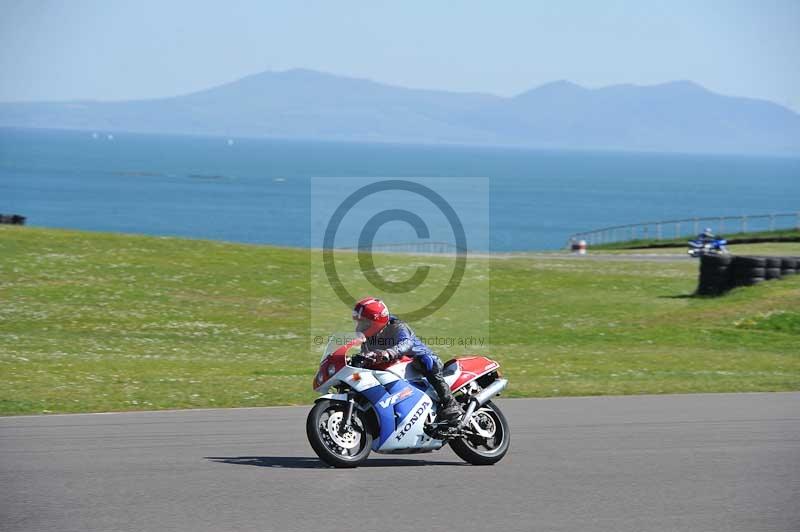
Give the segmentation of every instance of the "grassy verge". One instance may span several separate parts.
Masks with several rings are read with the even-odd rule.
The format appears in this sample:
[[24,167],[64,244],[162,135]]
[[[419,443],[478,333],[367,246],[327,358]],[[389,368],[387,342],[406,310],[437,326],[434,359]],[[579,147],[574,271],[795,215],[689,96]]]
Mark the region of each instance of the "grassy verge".
[[[800,229],[785,229],[783,230],[752,232],[728,234],[723,235],[729,244],[754,244],[768,242],[800,242]],[[655,239],[643,239],[592,245],[590,249],[597,250],[624,250],[635,249],[687,247],[687,242],[690,237],[657,240]]]
[[[309,251],[176,239],[8,227],[0,227],[0,407],[0,414],[305,404],[315,397],[309,385],[320,356],[309,335]],[[477,260],[489,273],[490,345],[478,349],[453,346],[438,348],[442,358],[478,351],[499,359],[511,383],[508,395],[519,396],[790,390],[800,390],[800,276],[735,291],[720,299],[691,298],[697,275],[695,263],[607,262],[526,258]],[[427,319],[413,325],[421,336],[460,334],[458,323],[474,311],[464,300],[444,319]],[[392,268],[398,279],[408,278],[421,259],[412,257],[393,257]],[[334,331],[349,325],[349,314],[337,305],[325,310]],[[357,268],[341,266],[345,283],[356,282]],[[434,267],[445,259],[426,257],[425,261]]]

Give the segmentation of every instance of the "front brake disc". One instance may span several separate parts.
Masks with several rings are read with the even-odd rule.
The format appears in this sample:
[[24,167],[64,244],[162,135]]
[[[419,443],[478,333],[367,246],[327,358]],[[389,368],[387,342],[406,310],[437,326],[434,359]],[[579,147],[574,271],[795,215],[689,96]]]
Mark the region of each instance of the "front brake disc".
[[329,415],[327,423],[327,430],[330,437],[335,443],[344,449],[351,449],[356,447],[359,443],[361,439],[361,434],[355,431],[352,424],[346,431],[340,432],[343,416],[343,412],[335,412]]

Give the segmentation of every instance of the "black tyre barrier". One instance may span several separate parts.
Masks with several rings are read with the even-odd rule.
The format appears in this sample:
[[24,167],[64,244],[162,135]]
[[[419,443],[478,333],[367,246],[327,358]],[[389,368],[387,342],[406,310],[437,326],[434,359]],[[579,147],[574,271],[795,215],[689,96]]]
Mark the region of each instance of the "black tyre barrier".
[[715,276],[726,275],[730,274],[727,272],[733,272],[729,266],[701,265],[700,270],[700,275],[706,275]]
[[760,267],[740,267],[735,268],[733,278],[736,279],[743,279],[751,277],[766,277],[766,268]]
[[796,274],[800,268],[800,258],[796,257],[722,256],[708,255],[700,257],[700,262],[698,284],[696,295],[707,295],[712,296],[721,295],[733,288],[740,286],[752,286],[768,280],[773,280]]
[[737,265],[740,265],[744,267],[759,267],[763,268],[766,267],[766,257],[740,256],[732,256],[732,262]]
[[704,279],[707,278],[726,278],[733,275],[733,271],[726,267],[720,267],[722,268],[706,269],[700,271],[700,277]]
[[704,255],[701,262],[701,266],[726,266],[730,265],[733,259],[733,255]]
[[798,263],[798,259],[791,257],[784,257],[781,261],[781,275],[787,275],[797,274]]

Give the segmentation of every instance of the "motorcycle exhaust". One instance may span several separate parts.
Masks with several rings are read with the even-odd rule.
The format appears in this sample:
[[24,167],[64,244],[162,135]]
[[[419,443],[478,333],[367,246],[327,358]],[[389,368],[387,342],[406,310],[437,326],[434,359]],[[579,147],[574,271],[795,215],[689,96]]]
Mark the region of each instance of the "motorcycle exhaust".
[[508,379],[498,379],[473,397],[471,401],[477,401],[477,407],[483,406],[493,397],[505,389],[508,383]]
[[472,397],[469,402],[466,412],[459,426],[464,427],[476,409],[484,405],[496,395],[506,388],[508,381],[507,379],[498,379],[480,392]]

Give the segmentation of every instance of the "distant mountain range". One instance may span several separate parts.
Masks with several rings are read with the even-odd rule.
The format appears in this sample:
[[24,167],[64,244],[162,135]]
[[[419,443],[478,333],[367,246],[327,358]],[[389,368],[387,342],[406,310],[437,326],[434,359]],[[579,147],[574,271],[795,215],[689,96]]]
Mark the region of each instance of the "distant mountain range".
[[591,90],[566,81],[551,82],[513,97],[402,88],[369,81],[298,69],[281,72],[266,72],[200,92],[170,98],[117,102],[76,101],[68,102],[0,103],[0,127],[75,129],[105,132],[118,131],[253,137],[420,143],[448,143],[522,146],[539,148],[636,150],[678,152],[800,154],[800,115],[773,102],[720,95],[686,80],[650,86],[618,85]]

